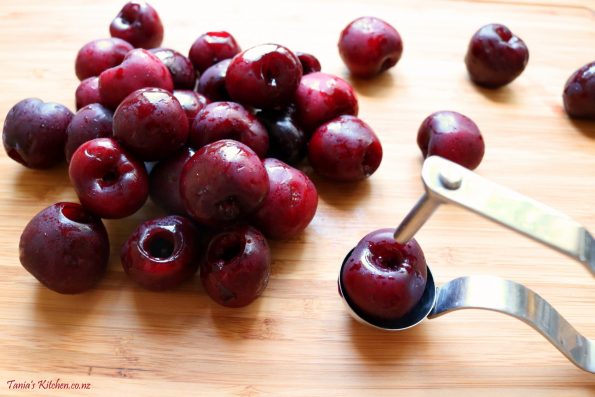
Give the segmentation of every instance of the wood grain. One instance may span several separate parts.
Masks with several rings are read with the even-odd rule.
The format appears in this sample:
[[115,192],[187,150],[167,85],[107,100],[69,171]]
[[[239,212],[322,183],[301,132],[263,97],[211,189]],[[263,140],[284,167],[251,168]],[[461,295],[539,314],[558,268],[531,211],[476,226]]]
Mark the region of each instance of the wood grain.
[[[325,71],[349,78],[335,50],[338,33],[351,19],[363,15],[377,15],[393,23],[404,37],[405,55],[394,70],[372,81],[353,81],[360,99],[360,116],[374,128],[383,142],[385,157],[379,171],[368,181],[351,186],[316,180],[320,195],[319,211],[306,233],[291,241],[273,244],[273,275],[263,297],[246,309],[230,310],[215,305],[206,296],[196,279],[173,292],[157,294],[141,290],[126,279],[118,260],[119,246],[139,222],[160,213],[151,203],[129,219],[106,222],[112,242],[111,269],[97,290],[77,296],[60,296],[41,287],[18,263],[18,239],[22,228],[37,211],[59,200],[75,200],[64,166],[45,172],[26,170],[0,154],[0,393],[4,396],[125,396],[205,395],[272,396],[450,395],[455,396],[499,395],[594,396],[595,377],[577,369],[542,338],[522,323],[497,314],[474,311],[455,313],[402,333],[390,334],[363,327],[348,317],[337,294],[336,279],[343,256],[365,234],[377,228],[395,226],[423,191],[419,176],[421,160],[415,141],[418,125],[429,113],[442,109],[457,110],[475,119],[484,134],[488,150],[478,173],[551,205],[595,231],[595,122],[570,122],[560,105],[563,84],[572,71],[593,59],[595,45],[594,0],[458,1],[328,0],[184,2],[152,0],[167,27],[164,45],[186,52],[195,37],[208,30],[227,29],[246,47],[265,42],[276,42],[318,55]],[[578,330],[595,339],[595,290],[592,276],[571,260],[457,208],[443,206],[418,235],[438,284],[462,275],[491,274],[525,283],[551,302]],[[33,96],[74,106],[74,59],[78,48],[91,39],[107,36],[107,26],[121,6],[121,1],[32,0],[0,3],[0,118],[20,99]],[[526,72],[511,85],[497,91],[482,90],[469,83],[462,60],[470,35],[484,23],[503,22],[526,41],[532,54]],[[91,390],[9,390],[6,381],[57,380],[91,384]]]

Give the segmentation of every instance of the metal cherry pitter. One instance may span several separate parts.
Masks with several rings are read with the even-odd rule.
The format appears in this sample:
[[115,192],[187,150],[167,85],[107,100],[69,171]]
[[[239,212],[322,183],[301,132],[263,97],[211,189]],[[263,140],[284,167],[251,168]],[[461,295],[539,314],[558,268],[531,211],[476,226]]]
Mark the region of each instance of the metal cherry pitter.
[[[423,226],[440,204],[453,203],[542,243],[567,255],[582,263],[591,273],[595,275],[595,242],[591,234],[582,226],[567,216],[545,205],[490,181],[455,163],[433,155],[425,160],[422,171],[422,178],[426,191],[422,197],[396,229],[394,237],[397,242],[406,243]],[[581,334],[557,312],[555,308],[535,292],[521,284],[491,276],[473,276],[457,278],[437,287],[428,266],[426,286],[422,297],[414,309],[400,319],[388,323],[376,324],[357,310],[345,293],[339,276],[339,289],[349,312],[356,320],[379,329],[397,331],[413,327],[427,318],[432,319],[460,309],[482,309],[503,313],[523,321],[541,334],[574,364],[587,372],[595,373],[595,343]]]

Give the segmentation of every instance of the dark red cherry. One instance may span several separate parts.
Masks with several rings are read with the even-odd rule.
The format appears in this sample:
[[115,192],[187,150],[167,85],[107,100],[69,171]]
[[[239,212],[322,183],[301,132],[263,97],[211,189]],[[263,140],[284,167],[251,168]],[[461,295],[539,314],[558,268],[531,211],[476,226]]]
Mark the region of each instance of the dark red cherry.
[[124,40],[138,48],[152,48],[159,47],[162,43],[164,32],[163,26],[159,17],[155,9],[145,2],[141,1],[131,1],[124,5],[118,14],[110,24],[110,33],[112,37],[117,37]]
[[139,89],[148,87],[159,88],[172,92],[174,87],[171,74],[165,65],[155,55],[144,49],[135,49],[127,54],[122,63],[101,73],[99,77],[99,90],[102,104],[111,109],[115,109],[123,99],[133,92]]
[[26,226],[21,235],[19,246],[19,259],[24,268],[29,272],[41,283],[53,291],[65,294],[72,294],[86,291],[95,286],[105,273],[108,262],[110,250],[108,236],[101,219],[86,211],[79,203],[60,202],[46,208],[33,217]]
[[90,77],[80,82],[75,92],[75,97],[76,109],[78,110],[87,105],[94,103],[102,103],[101,98],[99,90],[99,77]]
[[64,152],[67,161],[70,162],[71,157],[78,147],[84,143],[93,139],[112,136],[113,118],[113,112],[98,103],[94,103],[86,106],[81,109],[76,113],[67,127],[66,134],[67,135]]
[[227,101],[231,99],[227,91],[225,82],[227,69],[232,59],[226,59],[211,66],[203,72],[199,79],[197,90],[212,101]]
[[564,106],[567,113],[570,117],[581,118],[588,118],[595,119],[595,61],[585,65],[573,73],[566,82],[563,93]]
[[512,33],[506,26],[499,24],[490,24],[482,27],[472,36],[465,59],[466,66],[472,81],[479,85],[491,88],[496,88],[508,84],[518,77],[524,71],[529,59],[529,51],[522,39]]
[[63,105],[50,102],[46,103],[36,98],[29,98],[21,101],[12,107],[5,118],[2,137],[5,151],[9,157],[27,167],[41,169],[49,168],[64,160],[64,147],[66,140],[66,130],[73,116],[72,112]]
[[268,109],[281,107],[291,102],[302,77],[302,66],[297,56],[285,47],[275,44],[265,44],[253,47],[235,56],[227,69],[226,78],[226,89],[232,99],[246,106]]
[[180,194],[180,178],[182,170],[187,161],[191,158],[195,151],[187,146],[171,156],[158,162],[152,169],[149,176],[149,194],[152,200],[160,207],[171,214],[186,215],[186,210]]
[[192,90],[196,83],[196,78],[197,78],[195,70],[189,59],[180,53],[172,49],[164,48],[157,48],[149,50],[163,62],[170,72],[174,83],[174,88],[179,89],[185,89]]
[[259,208],[265,198],[268,191],[268,177],[262,162],[256,153],[246,145],[234,140],[221,140],[202,147],[187,162],[182,171],[180,179],[180,191],[188,214],[199,223],[214,227],[226,226],[245,219]]
[[73,154],[69,168],[69,176],[80,202],[86,209],[103,218],[122,218],[132,214],[142,207],[148,196],[148,178],[144,164],[135,159],[129,154],[114,140],[110,138],[97,138],[81,145]]
[[196,92],[188,90],[175,90],[173,93],[174,97],[177,99],[184,110],[187,116],[189,122],[189,126],[191,126],[198,113],[210,102],[205,96]]
[[338,46],[341,57],[351,74],[360,78],[371,78],[396,65],[400,59],[403,51],[403,43],[401,37],[395,28],[384,20],[374,17],[360,17],[349,24],[342,32],[339,41]]
[[191,127],[190,134],[190,145],[198,149],[209,143],[224,139],[233,139],[243,143],[252,149],[258,156],[262,158],[266,155],[269,145],[269,138],[265,128],[256,117],[249,112],[242,106],[236,103],[230,102],[214,102],[205,106],[196,117]]
[[296,236],[306,228],[313,218],[316,212],[318,200],[318,196],[316,188],[312,181],[302,172],[276,159],[269,158],[263,162],[269,179],[269,191],[262,205],[253,217],[256,226],[268,237],[274,239],[288,239]]
[[307,134],[311,134],[314,130],[323,124],[341,115],[352,115],[357,116],[358,112],[358,101],[353,89],[347,82],[336,76],[320,72],[316,72],[304,76],[301,81],[295,95],[296,114],[295,116],[298,123],[305,131]]
[[75,63],[75,71],[77,76],[81,81],[90,77],[95,77],[105,70],[120,64],[128,52],[135,48],[129,43],[113,36],[112,38],[98,39],[85,44],[79,51]]
[[134,155],[139,159],[145,161],[154,161],[168,157],[185,145],[188,138],[188,119],[184,110],[177,99],[170,92],[157,88],[145,88],[133,92],[123,100],[114,113],[113,128],[113,135]]
[[341,273],[343,292],[349,299],[360,313],[373,320],[395,320],[402,317],[414,308],[421,298],[425,289],[427,278],[427,268],[424,254],[414,238],[404,244],[397,243],[393,237],[394,229],[380,229],[365,236],[358,244],[346,260]]
[[202,74],[207,69],[213,65],[226,59],[231,59],[242,50],[234,38],[230,33],[223,31],[218,32],[208,32],[198,37],[193,44],[189,52],[189,58],[198,72]]
[[318,59],[313,55],[308,53],[302,52],[296,52],[295,54],[298,58],[302,66],[303,74],[304,75],[312,73],[321,71],[321,65]]
[[160,291],[174,288],[190,278],[198,269],[201,253],[198,246],[198,231],[190,220],[181,216],[171,215],[147,221],[138,226],[122,247],[120,256],[123,268],[130,278],[144,288],[155,291]]
[[484,141],[480,131],[476,124],[469,118],[459,113],[451,111],[440,111],[432,114],[423,121],[418,131],[417,142],[421,150],[424,157],[435,155],[443,157],[470,169],[475,169],[480,163],[483,157],[485,149]]
[[205,259],[201,265],[200,276],[205,290],[214,301],[221,305],[229,307],[241,307],[252,303],[266,288],[271,272],[271,257],[268,244],[264,236],[257,230],[249,226],[236,226],[214,236],[209,243]]
[[311,137],[308,147],[308,156],[310,163],[316,172],[325,177],[340,181],[355,181],[363,179],[374,173],[380,165],[383,153],[380,141],[369,125],[354,116],[340,116],[318,128]]

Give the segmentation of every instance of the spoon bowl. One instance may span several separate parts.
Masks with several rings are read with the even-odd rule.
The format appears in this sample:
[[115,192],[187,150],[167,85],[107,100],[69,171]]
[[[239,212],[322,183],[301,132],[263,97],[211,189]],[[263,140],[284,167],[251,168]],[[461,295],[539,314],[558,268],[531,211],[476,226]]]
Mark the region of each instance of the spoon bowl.
[[339,275],[338,282],[339,292],[346,307],[350,315],[359,322],[378,329],[389,331],[399,331],[411,328],[420,323],[430,314],[435,305],[437,296],[435,283],[429,267],[427,267],[427,280],[423,295],[413,309],[400,318],[389,320],[381,320],[373,318],[365,313],[354,304],[344,290],[342,283],[342,277],[343,269],[348,259],[353,251],[353,248],[346,256],[343,261]]

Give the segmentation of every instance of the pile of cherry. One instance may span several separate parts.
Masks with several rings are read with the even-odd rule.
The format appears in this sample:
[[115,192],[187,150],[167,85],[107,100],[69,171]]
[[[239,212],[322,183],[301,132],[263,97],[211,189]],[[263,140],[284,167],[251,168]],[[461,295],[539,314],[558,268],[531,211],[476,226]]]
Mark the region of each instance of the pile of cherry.
[[219,304],[234,307],[247,305],[264,291],[271,271],[271,256],[266,238],[289,239],[302,232],[314,217],[318,202],[317,190],[308,176],[292,166],[302,163],[307,154],[313,170],[330,179],[347,182],[363,179],[375,172],[382,159],[382,146],[369,125],[357,118],[358,102],[351,86],[339,77],[321,73],[319,61],[312,55],[293,52],[278,44],[264,44],[242,51],[233,36],[226,32],[209,32],[197,38],[186,57],[173,49],[160,48],[164,29],[156,11],[147,3],[131,2],[125,5],[110,25],[111,38],[95,40],[80,48],[74,69],[81,82],[75,93],[78,112],[74,115],[64,106],[32,98],[21,101],[8,112],[3,131],[4,147],[10,157],[28,167],[44,169],[68,160],[69,176],[80,203],[56,203],[37,214],[27,225],[20,239],[20,259],[23,266],[45,286],[60,293],[79,293],[95,286],[106,271],[110,250],[108,237],[101,219],[120,219],[134,214],[150,198],[171,215],[141,223],[121,248],[121,261],[126,274],[141,286],[153,290],[171,289],[188,279],[200,268],[200,277],[207,293]]
[[[60,202],[41,211],[27,225],[20,239],[20,263],[45,286],[60,293],[78,293],[93,287],[106,271],[110,250],[107,232],[101,220],[127,217],[140,209],[149,197],[171,215],[141,223],[121,248],[121,262],[126,273],[141,286],[154,291],[174,288],[198,271],[206,292],[219,304],[234,307],[247,305],[262,293],[270,276],[271,260],[267,239],[290,239],[303,231],[315,216],[319,196],[310,178],[296,168],[307,159],[314,171],[325,178],[345,182],[362,180],[375,172],[382,160],[382,145],[370,126],[357,117],[359,104],[351,85],[338,77],[321,72],[320,62],[311,54],[294,52],[278,44],[262,44],[243,51],[228,32],[208,32],[195,39],[187,57],[174,50],[160,47],[164,30],[157,13],[149,4],[134,1],[126,4],[110,25],[111,38],[95,40],[81,47],[74,67],[81,82],[75,93],[77,114],[60,105],[33,98],[22,100],[9,111],[3,128],[3,143],[8,156],[29,168],[45,169],[68,160],[69,176],[81,204]],[[345,284],[346,290],[363,310],[381,317],[400,316],[411,308],[424,285],[423,254],[415,242],[401,246],[385,234],[381,244],[369,245],[373,255],[351,260]],[[521,74],[528,62],[527,45],[502,25],[492,24],[481,28],[471,40],[465,62],[473,83],[495,88],[508,84]],[[369,79],[398,63],[403,49],[401,37],[393,27],[378,18],[357,18],[342,31],[339,41],[339,53],[353,76]],[[484,141],[475,122],[458,112],[441,111],[424,119],[417,136],[422,155],[441,155],[473,170],[483,159]],[[566,112],[575,117],[595,117],[595,64],[588,64],[573,74],[564,89]],[[397,285],[378,287],[369,276],[370,272],[393,272]],[[374,308],[379,296],[392,307]],[[416,258],[414,266],[407,266],[403,258]],[[414,276],[416,288],[407,287]],[[371,234],[361,241],[378,238]]]

